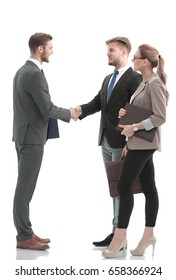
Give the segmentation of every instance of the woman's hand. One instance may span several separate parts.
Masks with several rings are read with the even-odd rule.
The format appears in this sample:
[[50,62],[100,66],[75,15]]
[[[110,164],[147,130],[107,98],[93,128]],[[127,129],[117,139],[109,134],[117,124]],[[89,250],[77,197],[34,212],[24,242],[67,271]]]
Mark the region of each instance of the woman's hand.
[[118,125],[120,126],[118,127],[123,129],[121,133],[121,135],[125,135],[125,136],[129,137],[133,136],[134,132],[133,127],[133,125]]
[[124,116],[126,115],[126,110],[122,108],[119,110],[119,113],[118,118],[120,119]]

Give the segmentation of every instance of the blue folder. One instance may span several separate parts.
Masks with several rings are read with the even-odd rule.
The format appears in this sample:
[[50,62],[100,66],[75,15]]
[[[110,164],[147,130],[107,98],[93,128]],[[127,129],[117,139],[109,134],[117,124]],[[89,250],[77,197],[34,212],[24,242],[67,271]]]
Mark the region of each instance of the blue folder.
[[59,135],[59,131],[57,119],[51,118],[49,118],[48,128],[47,135],[47,139],[59,138],[60,137]]

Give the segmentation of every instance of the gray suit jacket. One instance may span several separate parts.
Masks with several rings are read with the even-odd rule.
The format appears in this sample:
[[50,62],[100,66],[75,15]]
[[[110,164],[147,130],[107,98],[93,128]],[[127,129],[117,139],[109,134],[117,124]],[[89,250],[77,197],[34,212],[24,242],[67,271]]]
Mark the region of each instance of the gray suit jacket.
[[158,76],[154,74],[152,74],[146,81],[141,83],[131,99],[131,103],[137,106],[153,111],[153,115],[150,116],[151,121],[154,127],[158,127],[157,128],[153,142],[149,142],[145,140],[135,137],[135,133],[133,137],[129,137],[127,144],[128,148],[131,149],[156,149],[160,150],[161,148],[161,131],[160,126],[165,123],[166,119],[166,87]]
[[52,103],[49,92],[48,84],[44,75],[41,71],[36,64],[31,61],[27,61],[17,72],[14,78],[13,85],[13,108],[14,112],[13,125],[13,136],[12,140],[20,144],[29,144],[44,145],[46,141],[49,117],[62,120],[62,121],[69,122],[71,117],[70,110],[58,107],[57,107]]

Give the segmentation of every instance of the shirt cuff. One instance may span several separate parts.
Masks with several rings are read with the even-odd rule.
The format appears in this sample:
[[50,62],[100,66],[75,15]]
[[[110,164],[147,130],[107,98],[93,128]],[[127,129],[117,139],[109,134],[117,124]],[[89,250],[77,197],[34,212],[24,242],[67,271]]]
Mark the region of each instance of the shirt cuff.
[[142,121],[141,123],[142,123],[144,128],[146,131],[150,130],[154,128],[154,126],[150,118],[147,119]]

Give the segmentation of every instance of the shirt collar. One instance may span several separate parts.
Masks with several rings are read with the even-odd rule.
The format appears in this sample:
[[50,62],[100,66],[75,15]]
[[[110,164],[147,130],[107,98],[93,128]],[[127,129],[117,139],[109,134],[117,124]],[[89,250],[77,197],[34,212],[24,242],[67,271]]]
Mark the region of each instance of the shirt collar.
[[30,61],[31,61],[37,65],[40,70],[42,69],[42,65],[41,64],[38,60],[31,58],[27,59]]
[[119,69],[118,70],[120,75],[122,75],[129,67],[130,69],[130,65],[128,64],[123,67]]

